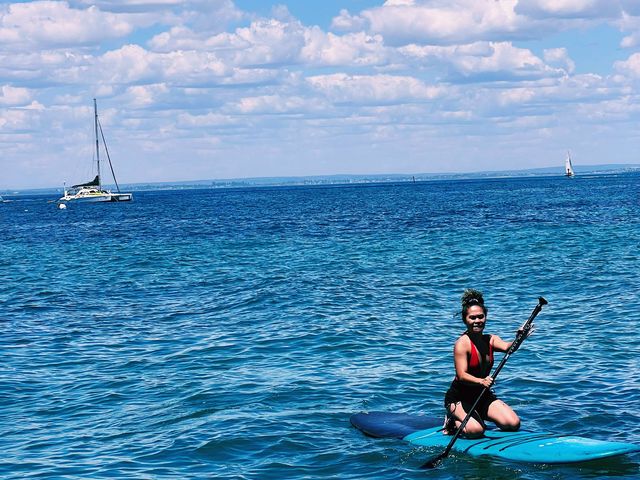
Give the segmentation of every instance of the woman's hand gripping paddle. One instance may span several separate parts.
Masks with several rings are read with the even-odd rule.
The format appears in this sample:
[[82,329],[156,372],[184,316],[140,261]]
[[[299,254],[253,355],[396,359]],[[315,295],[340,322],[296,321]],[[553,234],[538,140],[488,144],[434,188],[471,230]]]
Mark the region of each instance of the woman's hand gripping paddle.
[[[533,321],[544,305],[548,303],[543,297],[539,297],[538,302],[527,321],[522,325],[510,347],[505,354],[502,360],[491,376],[494,381],[509,358],[529,335],[533,325]],[[486,386],[480,394],[443,452],[422,465],[421,468],[426,469],[437,467],[443,459],[447,457],[457,439],[463,431],[474,411],[487,390]]]

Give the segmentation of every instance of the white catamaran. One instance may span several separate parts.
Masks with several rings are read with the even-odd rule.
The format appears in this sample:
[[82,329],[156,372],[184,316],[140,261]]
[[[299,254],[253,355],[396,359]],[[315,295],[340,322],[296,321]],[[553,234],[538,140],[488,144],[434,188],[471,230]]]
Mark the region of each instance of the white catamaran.
[[[89,182],[72,186],[70,189],[64,188],[64,195],[57,201],[61,203],[72,202],[114,202],[131,201],[133,196],[132,193],[122,193],[117,182],[106,144],[101,125],[98,116],[96,99],[94,99],[94,113],[96,152],[96,158],[97,174],[93,180]],[[117,191],[113,192],[103,189],[101,181],[100,162],[100,143],[99,138],[101,138],[109,165]]]
[[571,152],[567,151],[567,156],[565,160],[565,176],[569,177],[569,178],[574,176],[575,174],[573,169],[572,164],[570,153]]

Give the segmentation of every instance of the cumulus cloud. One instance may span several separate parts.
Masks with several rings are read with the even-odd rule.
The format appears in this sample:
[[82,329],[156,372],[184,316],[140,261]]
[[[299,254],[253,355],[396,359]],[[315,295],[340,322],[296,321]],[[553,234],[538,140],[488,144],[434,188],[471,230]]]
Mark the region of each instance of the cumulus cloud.
[[244,44],[244,49],[236,51],[236,62],[245,65],[273,65],[293,63],[297,61],[300,52],[305,43],[305,28],[298,22],[287,22],[271,19],[254,22],[249,27],[236,29],[234,41]]
[[615,0],[519,0],[515,8],[516,12],[530,17],[539,18],[548,18],[581,19],[604,18],[614,18],[620,15],[622,8],[619,1]]
[[223,33],[211,36],[201,32],[196,32],[187,27],[177,27],[156,36],[149,43],[150,47],[157,51],[172,51],[178,49],[201,49],[213,51],[218,51],[237,65],[276,65],[297,63],[300,52],[305,43],[305,28],[297,21],[282,21],[274,19],[261,19],[251,23],[248,27],[237,28],[234,33]]
[[496,43],[490,42],[491,54],[486,56],[469,56],[456,58],[453,63],[461,74],[468,77],[477,75],[484,76],[491,74],[492,78],[498,79],[508,76],[515,78],[541,78],[553,75],[561,75],[563,72],[551,68],[529,50],[515,47],[509,42],[502,42]]
[[32,117],[29,111],[25,109],[7,109],[0,112],[0,132],[4,133],[30,130],[33,126]]
[[242,98],[237,104],[231,107],[238,112],[245,114],[266,114],[307,113],[322,109],[323,104],[316,99],[299,96],[269,95],[262,95],[264,96],[248,97]]
[[167,53],[160,53],[150,52],[138,45],[126,45],[119,49],[107,52],[99,58],[91,68],[99,81],[109,84],[154,84],[164,82],[181,85],[214,84],[220,83],[224,78],[232,76],[234,70],[227,66],[211,52],[185,51],[175,51]]
[[188,113],[182,113],[178,115],[178,120],[177,125],[182,128],[196,128],[219,127],[225,126],[237,122],[232,116],[210,112],[208,113],[199,115]]
[[317,27],[305,31],[305,44],[301,50],[300,55],[301,61],[306,64],[320,66],[344,66],[349,65],[356,66],[379,65],[388,62],[388,52],[384,46],[382,37],[378,35],[373,36],[360,32],[339,36],[332,33],[326,33]]
[[32,98],[32,94],[29,90],[25,88],[15,87],[8,85],[3,85],[0,89],[0,106],[15,106],[24,105],[30,102]]
[[373,104],[408,103],[429,101],[437,97],[441,91],[438,87],[432,86],[412,77],[384,75],[349,75],[341,73],[338,74],[324,75],[308,77],[307,82],[314,90],[322,94],[333,102],[338,103]]
[[524,104],[531,101],[536,97],[537,93],[537,88],[514,88],[499,92],[497,96],[497,103],[501,106],[509,106],[515,104]]
[[175,88],[200,87],[219,85],[256,85],[272,81],[287,74],[278,70],[257,68],[244,69],[218,57],[215,52],[191,50],[180,50],[165,52],[156,52],[150,51],[137,44],[128,44],[95,57],[90,55],[55,52],[40,52],[32,54],[0,55],[0,75],[15,82],[25,81],[42,86],[61,84],[72,85],[87,85],[104,95],[110,96],[128,85],[151,85],[165,83]]
[[[201,4],[203,1],[183,0],[69,0],[69,3],[78,7],[85,7],[96,6],[104,10],[129,11],[147,11],[150,9],[159,9],[171,7],[186,7],[195,4]],[[214,0],[209,0],[213,3],[221,3]]]
[[[624,32],[629,33],[622,40],[620,45],[624,48],[633,48],[640,45],[640,16],[632,16],[625,13],[619,22],[620,29]],[[640,10],[637,14],[640,15]]]
[[420,1],[402,1],[386,2],[383,6],[362,11],[360,15],[367,23],[371,32],[383,35],[386,41],[393,44],[419,43],[428,44],[448,44],[457,42],[468,43],[472,40],[497,38],[517,34],[523,23],[514,10],[517,0],[486,1],[482,0]]
[[625,76],[636,78],[640,78],[640,53],[634,53],[625,61],[619,61],[615,62],[614,67],[616,71]]
[[150,48],[156,52],[172,52],[178,50],[207,50],[213,52],[229,65],[249,67],[269,67],[278,68],[288,65],[336,66],[363,66],[384,64],[387,60],[387,52],[381,36],[368,34],[361,32],[339,35],[324,31],[318,27],[306,27],[296,20],[261,19],[251,22],[250,26],[238,28],[233,32],[207,35],[184,26],[176,27],[155,36],[149,42]]
[[544,49],[544,59],[546,63],[553,66],[557,66],[563,69],[568,73],[572,73],[575,69],[575,63],[569,56],[568,52],[566,48],[555,48],[551,49]]
[[382,35],[387,45],[420,44],[438,44],[443,45],[474,42],[480,40],[497,41],[540,38],[549,32],[565,31],[571,28],[583,28],[590,23],[595,25],[604,21],[613,22],[620,21],[623,16],[640,17],[640,3],[633,0],[404,0],[385,1],[382,6],[366,9],[354,15],[345,9],[331,21],[334,31],[363,31]]
[[[80,68],[89,64],[95,59],[91,55],[58,50],[40,51],[24,52],[4,53],[0,51],[0,76],[15,83],[20,82],[27,82],[34,87],[43,87],[58,83],[61,76],[60,72]],[[87,77],[87,81],[92,80]]]
[[[427,64],[439,63],[448,70],[450,79],[454,81],[456,77],[470,80],[475,79],[484,81],[493,80],[537,79],[560,76],[566,73],[562,68],[554,68],[546,63],[527,49],[514,47],[511,42],[475,42],[471,44],[455,46],[426,46],[410,45],[399,49],[408,58],[418,59]],[[564,63],[568,63],[568,57],[563,59]],[[560,57],[561,53],[557,51],[556,56]]]
[[364,30],[367,26],[367,20],[361,16],[357,15],[351,15],[349,11],[345,9],[342,9],[337,17],[332,18],[331,28],[336,31],[349,32],[354,32]]
[[76,8],[82,9],[95,6],[103,11],[121,14],[126,18],[131,18],[143,25],[149,25],[157,22],[169,25],[190,22],[199,29],[212,31],[224,29],[227,25],[245,20],[249,16],[234,5],[233,0],[68,0],[70,5]]
[[83,10],[73,9],[66,2],[46,1],[25,3],[16,3],[8,5],[0,14],[0,42],[14,49],[63,47],[72,45],[95,44],[111,39],[124,37],[133,31],[133,25],[117,15],[104,12],[93,6]]
[[148,85],[135,85],[127,88],[124,98],[129,97],[129,104],[137,108],[141,107],[150,106],[158,102],[162,98],[163,98],[169,93],[169,89],[167,85],[163,83],[158,84]]

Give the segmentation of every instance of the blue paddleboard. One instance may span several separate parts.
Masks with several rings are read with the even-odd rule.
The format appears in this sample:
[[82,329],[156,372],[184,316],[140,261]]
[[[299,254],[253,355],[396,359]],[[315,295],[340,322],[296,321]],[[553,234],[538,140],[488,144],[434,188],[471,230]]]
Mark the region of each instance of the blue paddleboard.
[[[506,432],[498,430],[487,430],[483,437],[472,439],[458,438],[454,445],[453,450],[476,456],[491,456],[513,461],[552,464],[582,462],[606,458],[640,451],[640,445],[618,442],[594,440],[572,435],[561,435],[550,433],[538,433],[521,430],[517,432]],[[452,437],[442,433],[442,421],[430,417],[397,413],[371,412],[354,414],[350,420],[353,426],[370,436],[378,438],[392,438],[401,439],[417,446],[446,448]]]

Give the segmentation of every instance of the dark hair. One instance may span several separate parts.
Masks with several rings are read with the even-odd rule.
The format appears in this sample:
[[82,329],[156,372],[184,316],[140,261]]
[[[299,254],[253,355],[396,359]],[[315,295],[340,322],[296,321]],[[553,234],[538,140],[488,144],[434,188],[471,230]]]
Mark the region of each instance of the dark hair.
[[462,307],[461,314],[463,322],[464,322],[468,312],[468,309],[473,306],[478,306],[482,307],[484,314],[486,315],[488,311],[484,304],[483,294],[479,291],[474,289],[466,289],[463,294],[461,298],[461,303]]

